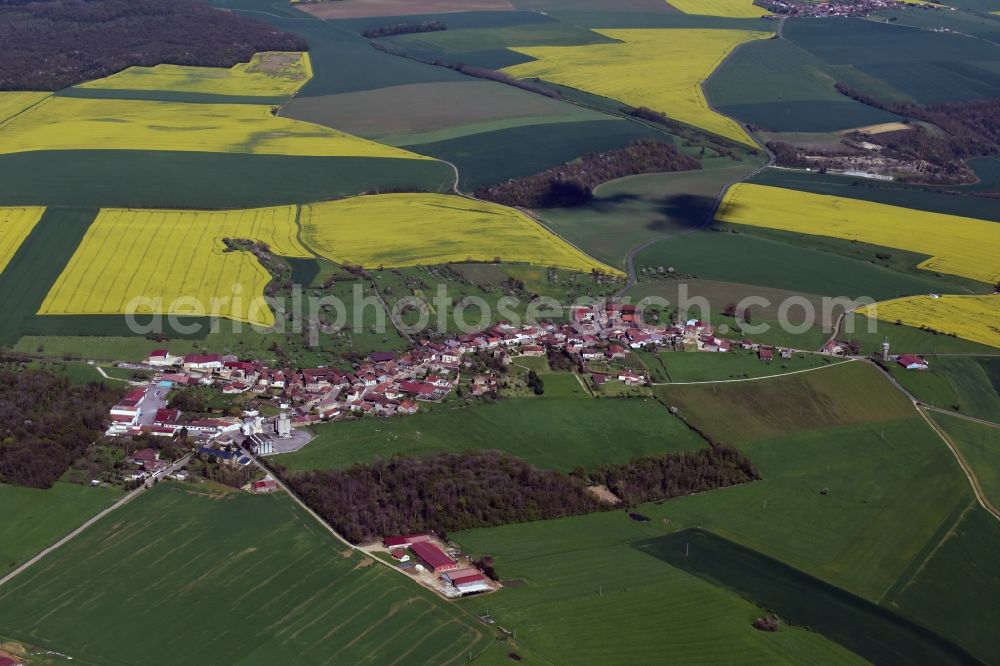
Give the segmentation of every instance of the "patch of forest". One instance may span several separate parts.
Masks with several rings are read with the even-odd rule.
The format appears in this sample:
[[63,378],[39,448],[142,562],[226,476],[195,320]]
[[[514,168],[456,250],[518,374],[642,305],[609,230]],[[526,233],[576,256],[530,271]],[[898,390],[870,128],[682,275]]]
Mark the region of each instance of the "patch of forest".
[[835,87],[843,94],[864,104],[902,116],[925,122],[937,129],[913,123],[911,129],[872,135],[857,133],[856,137],[881,146],[883,155],[896,159],[923,160],[937,167],[940,171],[928,180],[945,183],[962,180],[967,171],[964,160],[976,157],[1000,156],[1000,99],[977,100],[932,106],[922,106],[911,103],[884,103],[839,82]]
[[0,482],[39,488],[50,488],[103,432],[109,408],[122,393],[100,383],[72,386],[68,379],[40,370],[28,369],[18,362],[5,361],[0,367]]
[[160,64],[225,67],[248,61],[256,51],[302,51],[308,48],[302,39],[275,29],[267,23],[219,10],[197,0],[172,0],[166,3],[152,0],[1,0],[0,5],[0,90],[57,90],[90,80],[101,78],[133,66],[154,66]]
[[549,470],[540,470],[519,459],[498,451],[469,451],[462,453],[444,453],[422,458],[399,457],[340,470],[323,470],[298,474],[287,480],[292,490],[337,531],[355,544],[383,536],[418,531],[433,531],[443,535],[453,531],[577,515],[613,509],[617,506],[601,501],[586,489],[595,483],[606,483],[628,506],[745,483],[760,478],[752,463],[733,448],[718,445],[695,451],[640,458],[621,465],[609,465],[589,476],[580,469],[571,474]]
[[577,160],[560,165],[541,173],[480,188],[475,193],[475,197],[506,205],[533,208],[567,207],[585,204],[593,198],[593,189],[602,183],[632,175],[702,169],[698,159],[680,153],[671,143],[650,139],[637,139],[621,149],[590,153]]

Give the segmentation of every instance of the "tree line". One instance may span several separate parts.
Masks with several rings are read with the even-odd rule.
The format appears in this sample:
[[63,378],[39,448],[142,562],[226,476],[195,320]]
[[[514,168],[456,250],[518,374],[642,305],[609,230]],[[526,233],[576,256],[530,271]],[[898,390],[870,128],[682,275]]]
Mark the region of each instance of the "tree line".
[[556,518],[614,509],[614,505],[602,501],[587,490],[589,484],[604,483],[621,497],[627,506],[748,482],[760,478],[752,464],[737,451],[720,445],[702,450],[645,457],[620,465],[608,465],[591,475],[537,469],[522,460],[500,451],[469,451],[461,453],[443,453],[422,458],[398,457],[340,470],[321,470],[298,474],[288,479],[289,487],[337,531],[354,544],[384,536],[430,530],[442,534],[458,530]]
[[561,98],[560,93],[555,89],[532,81],[517,79],[503,72],[498,70],[459,63],[453,63],[435,59],[424,59],[379,41],[374,40],[369,42],[372,47],[388,54],[408,58],[436,66],[448,68],[473,77],[489,80],[519,88],[531,92],[555,99]]
[[751,461],[734,448],[722,445],[714,445],[705,449],[666,455],[640,457],[622,465],[607,465],[590,476],[593,480],[605,486],[628,506],[667,499],[745,483],[760,479],[759,473]]
[[308,49],[306,43],[299,37],[280,31],[261,21],[218,10],[196,0],[172,0],[166,3],[155,0],[37,0],[29,2],[4,0],[0,5],[0,90],[57,90],[90,80],[101,78],[133,66],[153,66],[161,64],[225,67],[248,61],[256,51],[300,51]]
[[108,409],[121,395],[120,391],[110,389],[102,383],[71,385],[67,379],[45,371],[31,369],[18,361],[5,360],[0,367],[0,482],[39,488],[50,488],[103,432]]
[[599,184],[622,177],[646,173],[667,172],[702,169],[701,165],[695,158],[681,153],[670,143],[652,139],[637,139],[620,149],[590,153],[577,160],[560,165],[541,173],[480,188],[475,193],[475,197],[506,205],[532,208],[565,207],[585,204],[593,198],[593,189]]
[[404,23],[389,25],[365,30],[360,34],[366,38],[372,39],[407,34],[422,33],[447,30],[448,26],[444,23],[436,20],[430,20],[413,23]]

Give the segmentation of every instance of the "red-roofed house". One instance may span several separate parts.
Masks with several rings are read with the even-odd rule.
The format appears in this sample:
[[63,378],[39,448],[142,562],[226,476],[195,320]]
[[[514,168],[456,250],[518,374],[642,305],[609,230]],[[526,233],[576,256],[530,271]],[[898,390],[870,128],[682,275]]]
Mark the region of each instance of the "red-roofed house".
[[914,355],[910,355],[902,355],[897,358],[897,362],[903,367],[909,370],[925,370],[929,369],[929,365],[927,361],[921,357]]
[[277,482],[273,479],[266,479],[257,481],[252,484],[252,491],[256,493],[267,493],[274,492],[278,490]]
[[157,460],[158,456],[157,452],[149,447],[135,451],[130,457],[131,461],[137,464],[143,464],[155,462]]
[[618,380],[623,381],[626,385],[633,386],[642,384],[645,380],[644,376],[636,373],[631,370],[628,369],[620,371],[618,375]]

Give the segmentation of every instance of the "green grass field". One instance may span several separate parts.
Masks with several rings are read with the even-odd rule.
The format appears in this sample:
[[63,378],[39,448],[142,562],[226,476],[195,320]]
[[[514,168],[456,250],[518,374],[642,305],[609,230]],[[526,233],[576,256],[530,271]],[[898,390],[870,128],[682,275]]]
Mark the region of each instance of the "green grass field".
[[[906,295],[933,293],[949,290],[949,283],[926,271],[904,271],[874,263],[878,249],[872,247],[869,253],[853,244],[854,256],[846,256],[816,245],[811,237],[789,235],[770,237],[740,230],[736,233],[701,232],[663,240],[641,251],[635,258],[636,267],[672,267],[680,273],[703,279],[742,283],[834,297],[867,297],[884,300]],[[926,257],[914,256],[911,263],[898,250],[892,250],[893,256],[914,266]]]
[[996,554],[1000,548],[1000,527],[994,517],[975,504],[937,540],[928,545],[926,557],[918,562],[911,577],[902,578],[894,591],[882,603],[915,620],[934,627],[937,632],[959,644],[985,663],[993,663],[1000,652],[1000,636],[992,629],[1000,623],[1000,583],[995,568]]
[[240,104],[258,104],[279,106],[288,100],[288,96],[246,96],[174,90],[150,90],[119,88],[87,88],[73,87],[59,91],[55,94],[61,97],[92,99],[115,99],[174,102],[199,103]]
[[877,368],[861,362],[853,362],[829,367],[812,372],[760,381],[696,386],[659,386],[654,390],[664,403],[678,408],[681,415],[699,425],[719,441],[736,444],[767,438],[779,437],[798,432],[852,424],[861,424],[907,418],[915,415],[909,400],[900,392],[893,389]]
[[[992,17],[970,12],[959,12],[943,11],[927,12],[917,8],[907,9],[878,12],[878,18],[888,18],[897,24],[926,29],[945,27],[969,35],[1000,44],[1000,22]],[[988,11],[988,7],[994,6],[1000,10],[1000,4],[995,0],[977,0],[965,1],[959,0],[950,2],[949,6],[966,7],[975,10],[975,5],[980,5],[979,11]]]
[[27,319],[34,316],[46,295],[86,232],[97,213],[96,209],[58,208],[49,208],[15,254],[0,276],[0,300],[5,303],[6,313],[0,325],[0,345],[12,346],[20,336],[22,323]]
[[764,480],[746,486],[670,501],[655,516],[664,515],[683,526],[700,526],[873,601],[878,601],[941,528],[953,525],[958,514],[972,502],[971,489],[946,446],[918,416],[902,419],[806,430],[740,445],[742,449],[758,467]]
[[0,484],[0,504],[4,509],[5,517],[0,527],[0,575],[5,573],[77,527],[90,517],[111,504],[121,496],[120,490],[105,488],[96,488],[67,483],[58,482],[50,489],[42,490],[4,484]]
[[[620,512],[462,533],[454,536],[469,552],[494,555],[501,577],[524,582],[504,592],[512,598],[482,599],[476,610],[488,607],[529,646],[550,656],[571,649],[572,639],[585,641],[582,648],[616,650],[631,656],[654,635],[663,641],[702,646],[724,642],[717,632],[733,630],[732,619],[712,623],[660,620],[674,629],[670,632],[650,632],[631,610],[638,607],[693,617],[686,603],[714,605],[720,588],[659,588],[671,567],[654,572],[625,554],[622,546],[639,538],[662,535],[688,527],[701,527],[871,601],[878,602],[901,581],[909,580],[934,546],[972,504],[972,493],[949,451],[917,416],[889,421],[837,426],[762,439],[740,446],[759,468],[763,481],[636,508],[651,521],[638,524]],[[906,613],[907,617],[935,631],[945,632],[939,613]],[[954,570],[975,564],[960,551],[952,562]],[[729,397],[721,394],[713,399],[719,414],[726,413]],[[654,590],[661,603],[648,605],[644,590]],[[624,570],[630,575],[597,575],[593,572]],[[615,627],[617,634],[597,633],[604,626]],[[748,610],[744,623],[763,613]],[[674,654],[683,654],[683,648],[663,646]],[[748,662],[754,660],[753,651],[745,647]],[[988,578],[994,570],[987,566],[982,575]],[[796,631],[786,627],[777,637]],[[598,617],[615,619],[605,625]]]
[[942,409],[955,409],[962,414],[1000,423],[1000,395],[991,383],[987,368],[982,362],[987,360],[973,357],[957,357],[939,356],[930,358],[930,368],[926,371],[909,371],[896,364],[890,365],[893,377],[904,387],[922,401]]
[[969,421],[957,417],[936,413],[930,413],[931,418],[946,432],[972,467],[988,499],[996,505],[1000,504],[1000,428]]
[[956,34],[923,30],[855,18],[825,18],[811,21],[792,21],[785,26],[784,38],[828,64],[839,80],[883,100],[907,100],[929,105],[994,97],[1000,80],[996,72],[1000,52],[993,43]]
[[754,630],[750,623],[764,612],[742,597],[654,559],[629,546],[629,542],[667,533],[671,528],[658,520],[648,523],[634,522],[623,512],[609,512],[580,517],[468,531],[453,535],[467,552],[492,555],[507,586],[499,595],[470,599],[462,603],[473,611],[492,614],[500,625],[517,633],[508,647],[530,663],[602,663],[606,664],[675,663],[704,665],[731,662],[760,665],[813,663],[836,664],[862,663],[860,659],[814,632],[792,627],[773,635]]
[[[118,150],[80,150],[76,151],[40,151],[0,155],[0,205],[34,205],[193,208],[232,208],[277,205],[321,200],[373,190],[411,189],[446,192],[454,182],[454,173],[448,165],[436,161],[375,158],[327,157]],[[57,179],[61,187],[51,188],[46,179]]]
[[[369,419],[315,426],[318,437],[299,452],[272,459],[294,471],[341,467],[372,461],[375,457],[390,458],[393,454],[424,455],[441,451],[461,451],[471,449],[500,449],[540,467],[568,471],[578,466],[592,470],[606,463],[621,463],[642,455],[697,449],[705,443],[653,399],[591,399],[548,396],[550,377],[543,377],[546,382],[546,395],[540,398],[510,399],[495,403],[436,410],[431,413],[388,419]],[[553,383],[552,392],[566,394]]]
[[640,124],[620,119],[609,119],[566,123],[530,125],[482,133],[429,143],[403,145],[408,150],[456,164],[460,172],[460,188],[470,191],[482,186],[541,172],[559,164],[573,160],[587,153],[621,148],[633,140],[641,138],[665,139],[664,135]]
[[751,42],[742,47],[710,77],[705,86],[707,97],[720,112],[769,130],[791,132],[826,132],[898,120],[897,116],[862,104],[838,93],[834,88],[835,72],[823,61],[802,51],[789,41],[780,39]]
[[975,664],[973,657],[957,646],[888,610],[830,585],[770,558],[701,529],[687,529],[668,536],[652,538],[632,545],[638,549],[669,564],[731,589],[775,613],[787,623],[809,628],[878,664],[908,664],[926,660],[939,664]]
[[285,495],[253,496],[216,485],[188,485],[166,482],[122,508],[0,590],[0,634],[59,651],[85,663],[207,664],[230,663],[274,663],[294,654],[296,663],[388,663],[396,659],[413,663],[460,663],[488,648],[491,640],[487,629],[473,618],[400,575],[346,549]]
[[[854,272],[867,272],[868,288],[873,294],[884,293],[892,294],[909,290],[924,290],[931,293],[988,293],[988,286],[978,281],[943,273],[939,274],[917,267],[927,256],[919,253],[867,243],[816,235],[791,232],[760,227],[727,225],[722,223],[713,228],[731,231],[739,235],[748,234],[755,238],[772,241],[796,248],[804,254],[814,250],[822,254],[847,258],[855,261],[855,265],[844,269]],[[883,289],[878,282],[888,282],[891,289]],[[869,269],[878,270],[878,274],[870,273]],[[857,263],[866,264],[862,268]]]

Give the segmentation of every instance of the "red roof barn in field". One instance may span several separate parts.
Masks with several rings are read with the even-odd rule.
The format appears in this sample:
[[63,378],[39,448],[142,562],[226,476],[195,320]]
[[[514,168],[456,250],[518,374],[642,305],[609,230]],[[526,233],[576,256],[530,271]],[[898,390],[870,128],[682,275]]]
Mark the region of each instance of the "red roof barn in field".
[[925,370],[929,368],[929,365],[926,360],[918,356],[906,354],[898,357],[897,362],[906,369],[917,370]]
[[433,571],[437,573],[453,570],[458,568],[458,563],[433,543],[428,542],[412,543],[409,549]]

